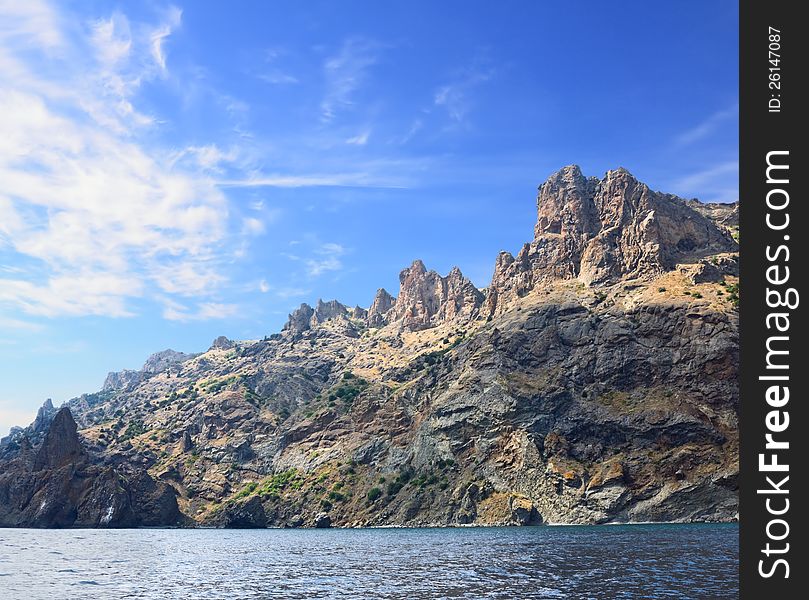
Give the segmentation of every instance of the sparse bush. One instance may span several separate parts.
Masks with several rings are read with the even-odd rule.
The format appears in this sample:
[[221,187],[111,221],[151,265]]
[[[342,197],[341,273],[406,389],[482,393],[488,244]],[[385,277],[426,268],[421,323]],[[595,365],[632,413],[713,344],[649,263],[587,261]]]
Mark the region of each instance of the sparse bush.
[[141,420],[134,420],[129,422],[125,431],[118,439],[119,442],[123,442],[131,439],[145,433],[147,429]]
[[380,488],[376,487],[372,487],[367,494],[367,500],[369,504],[374,502],[382,496],[382,492]]

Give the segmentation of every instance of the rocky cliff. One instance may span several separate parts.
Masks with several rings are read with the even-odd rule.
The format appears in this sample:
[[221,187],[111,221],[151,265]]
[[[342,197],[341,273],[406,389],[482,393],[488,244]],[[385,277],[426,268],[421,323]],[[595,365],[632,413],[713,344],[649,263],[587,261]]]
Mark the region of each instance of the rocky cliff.
[[[587,178],[573,165],[551,176],[539,189],[534,237],[515,256],[504,251],[497,257],[490,286],[479,290],[456,268],[444,277],[417,261],[402,271],[396,297],[380,288],[368,309],[321,301],[295,309],[281,332],[257,341],[216,340],[203,354],[159,353],[140,370],[109,375],[103,390],[67,402],[81,430],[70,429],[67,409],[13,433],[0,446],[0,523],[68,525],[71,518],[37,516],[36,506],[47,485],[62,486],[76,523],[101,524],[101,513],[83,507],[109,506],[88,490],[107,490],[113,477],[132,499],[107,524],[179,523],[239,527],[296,526],[512,524],[732,520],[737,514],[738,432],[738,272],[735,207],[701,205],[652,190],[620,168],[601,179]],[[27,482],[20,492],[13,482],[21,477]]]
[[143,470],[134,465],[124,465],[117,467],[102,463],[94,464],[77,433],[77,427],[68,408],[63,406],[52,418],[40,447],[34,450],[27,436],[22,435],[18,442],[18,450],[14,458],[3,463],[0,473],[0,526],[59,527],[123,527],[165,525],[181,525],[186,521],[178,509],[175,489],[164,483],[158,483]]

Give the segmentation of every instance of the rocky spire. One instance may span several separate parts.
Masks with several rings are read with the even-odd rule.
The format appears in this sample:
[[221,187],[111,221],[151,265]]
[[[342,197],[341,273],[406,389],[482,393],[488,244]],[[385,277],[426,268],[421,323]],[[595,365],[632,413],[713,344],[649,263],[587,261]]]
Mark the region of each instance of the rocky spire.
[[354,319],[367,320],[368,316],[368,311],[358,305],[349,310],[349,316]]
[[74,463],[79,462],[85,458],[85,453],[77,433],[77,426],[69,409],[65,406],[60,409],[54,417],[46,434],[43,442],[37,453],[34,463],[34,470],[41,470],[45,468],[57,468]]
[[462,316],[471,317],[476,313],[483,301],[483,295],[456,267],[444,278],[434,271],[428,271],[421,260],[415,260],[412,265],[400,272],[400,290],[394,306],[390,310],[387,318],[387,322],[400,321],[403,326],[410,329],[421,329],[430,327],[447,320]]
[[38,410],[36,417],[31,426],[32,432],[37,433],[45,431],[51,422],[56,412],[51,399],[47,398]]
[[340,318],[344,318],[348,316],[348,310],[346,306],[336,300],[333,300],[325,302],[319,298],[318,300],[312,318],[314,324],[319,324],[331,319]]
[[539,187],[534,241],[523,247],[516,257],[504,252],[498,257],[486,307],[490,311],[512,298],[525,294],[543,280],[578,278],[586,284],[612,283],[620,279],[643,278],[673,269],[678,262],[717,252],[735,251],[739,248],[726,229],[718,226],[708,217],[681,198],[653,191],[623,168],[608,171],[603,179],[585,178],[578,166],[570,165],[553,174]]
[[219,336],[215,339],[214,339],[209,349],[210,350],[217,349],[228,350],[234,347],[235,343],[231,340],[225,336]]
[[306,303],[302,303],[299,308],[290,313],[288,317],[287,323],[283,326],[282,330],[293,334],[297,334],[310,329],[312,316],[314,315],[314,309]]
[[385,324],[385,316],[395,304],[396,299],[392,296],[383,288],[379,288],[376,293],[375,297],[368,312],[368,324],[373,327],[378,327]]
[[592,237],[602,228],[599,217],[592,200],[598,182],[596,178],[585,178],[577,165],[571,165],[561,169],[540,186],[537,199],[537,222],[535,226],[535,239],[551,233],[566,236],[575,236]]

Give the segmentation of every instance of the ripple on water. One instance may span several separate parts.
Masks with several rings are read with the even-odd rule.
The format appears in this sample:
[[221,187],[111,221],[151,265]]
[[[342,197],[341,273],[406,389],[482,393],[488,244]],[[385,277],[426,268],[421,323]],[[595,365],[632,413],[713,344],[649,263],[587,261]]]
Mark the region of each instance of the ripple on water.
[[[446,529],[286,530],[82,530],[81,537],[64,530],[0,530],[0,558],[4,600],[64,597],[161,599],[262,598],[379,598],[383,600],[445,598],[570,598],[651,599],[674,598],[735,598],[738,594],[738,527],[734,525],[641,525],[637,526]],[[55,554],[59,554],[60,569],[53,564]]]

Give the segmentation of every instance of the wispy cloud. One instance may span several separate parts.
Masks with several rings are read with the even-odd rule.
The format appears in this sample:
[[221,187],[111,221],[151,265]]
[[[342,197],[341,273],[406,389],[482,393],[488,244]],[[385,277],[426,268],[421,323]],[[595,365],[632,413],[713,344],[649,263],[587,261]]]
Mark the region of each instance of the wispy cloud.
[[671,183],[671,190],[681,196],[693,196],[707,202],[732,202],[738,200],[738,184],[739,164],[737,160],[732,160],[719,163],[692,173]]
[[495,69],[477,60],[475,64],[458,72],[451,80],[437,89],[434,95],[433,100],[435,106],[445,109],[450,119],[457,124],[464,123],[474,103],[473,92],[478,86],[491,80],[495,73]]
[[396,144],[401,145],[407,144],[410,140],[414,138],[417,133],[424,127],[424,123],[422,119],[416,117],[412,122],[408,130],[402,135],[393,138],[391,142]]
[[0,21],[0,39],[22,46],[52,49],[63,45],[64,39],[57,16],[43,0],[31,0],[24,2],[18,2],[14,0],[1,0],[0,5],[0,13],[3,17]]
[[282,58],[287,54],[286,50],[279,47],[267,49],[264,53],[264,62],[266,66],[263,66],[255,76],[260,80],[272,85],[289,85],[301,83],[299,78],[291,74],[284,69],[280,63]]
[[163,318],[171,321],[186,322],[228,318],[233,316],[239,311],[239,307],[235,304],[212,302],[197,303],[193,309],[183,304],[166,298],[164,302]]
[[229,205],[224,193],[199,170],[216,162],[213,150],[188,150],[198,158],[198,165],[172,164],[173,152],[142,140],[141,129],[155,126],[152,118],[140,113],[132,103],[142,83],[168,69],[164,43],[181,18],[179,10],[171,9],[163,22],[133,26],[122,13],[90,22],[81,36],[72,28],[69,36],[60,28],[61,16],[44,2],[0,3],[0,61],[14,68],[0,70],[0,243],[27,261],[25,270],[0,275],[0,304],[34,315],[59,316],[102,315],[120,318],[134,314],[130,300],[144,296],[150,288],[170,293],[208,295],[225,280],[212,259],[227,240]]
[[317,277],[327,272],[339,271],[344,267],[341,258],[347,251],[342,245],[335,243],[325,243],[315,250],[316,257],[305,260],[307,274],[311,277]]
[[230,187],[250,188],[259,187],[293,188],[304,187],[363,187],[402,188],[408,186],[407,180],[400,176],[379,175],[369,172],[360,172],[356,173],[295,175],[275,174],[258,174],[244,178],[236,179],[223,179],[216,182],[220,186],[225,188]]
[[367,144],[371,133],[370,129],[366,129],[356,135],[349,138],[345,140],[345,144],[352,145],[363,146]]
[[282,299],[286,300],[287,299],[308,296],[312,291],[309,289],[297,287],[281,287],[276,292],[276,296]]
[[182,11],[175,7],[171,7],[168,11],[166,20],[153,30],[150,35],[150,45],[152,57],[164,73],[166,70],[166,58],[163,46],[165,41],[173,31],[179,26],[181,21]]
[[700,123],[692,128],[685,131],[678,135],[675,139],[675,145],[680,147],[692,144],[709,136],[727,122],[738,118],[738,112],[739,108],[738,103],[724,109],[713,113]]
[[219,147],[214,143],[198,146],[189,146],[178,151],[173,155],[170,163],[172,166],[180,164],[187,167],[198,168],[215,173],[222,173],[225,166],[234,163],[239,157],[237,149],[231,148],[224,150]]
[[44,328],[42,324],[18,319],[0,316],[0,330],[5,329],[10,329],[28,331],[40,331]]
[[83,70],[67,68],[62,78],[87,79],[86,72],[95,74],[87,84],[93,88],[91,93],[80,93],[76,100],[80,107],[100,124],[113,129],[118,133],[126,134],[132,125],[151,125],[155,119],[151,116],[141,113],[133,106],[132,99],[144,83],[167,75],[167,67],[164,43],[180,24],[182,11],[172,7],[166,12],[165,19],[155,25],[137,24],[133,27],[126,15],[117,12],[107,18],[96,19],[88,24],[90,34],[88,40],[74,40],[69,50],[73,53],[82,52],[85,43],[95,59],[95,64],[82,64]]
[[338,112],[354,105],[354,95],[357,90],[366,79],[370,68],[378,62],[379,44],[368,40],[357,38],[345,40],[338,53],[328,58],[324,64],[324,72],[326,88],[325,96],[320,105],[322,121],[327,122],[332,121]]

